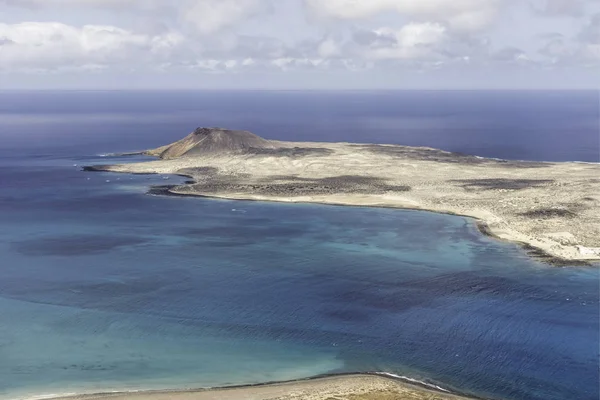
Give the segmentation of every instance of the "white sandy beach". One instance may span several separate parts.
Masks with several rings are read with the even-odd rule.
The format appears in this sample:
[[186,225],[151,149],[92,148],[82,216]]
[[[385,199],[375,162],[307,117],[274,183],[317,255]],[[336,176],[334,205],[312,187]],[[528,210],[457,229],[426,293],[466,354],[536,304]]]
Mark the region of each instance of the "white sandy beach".
[[458,396],[428,389],[380,376],[366,375],[347,375],[264,385],[211,389],[199,389],[164,391],[150,391],[105,393],[73,396],[56,398],[62,400],[207,400],[351,400],[452,400],[467,399],[467,397]]

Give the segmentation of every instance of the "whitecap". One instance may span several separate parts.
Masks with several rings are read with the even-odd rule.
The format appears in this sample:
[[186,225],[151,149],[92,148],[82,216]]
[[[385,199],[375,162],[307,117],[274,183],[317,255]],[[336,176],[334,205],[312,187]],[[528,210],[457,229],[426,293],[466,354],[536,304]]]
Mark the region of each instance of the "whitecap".
[[441,387],[440,386],[423,381],[408,377],[395,374],[386,372],[377,372],[374,374],[379,375],[386,376],[410,382],[428,387],[445,392],[450,393],[450,391]]

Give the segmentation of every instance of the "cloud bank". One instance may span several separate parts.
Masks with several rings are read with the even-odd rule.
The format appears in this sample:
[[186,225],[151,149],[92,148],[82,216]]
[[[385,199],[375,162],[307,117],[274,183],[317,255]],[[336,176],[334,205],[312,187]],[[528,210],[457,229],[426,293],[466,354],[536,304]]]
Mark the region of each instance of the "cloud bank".
[[600,0],[291,0],[279,2],[268,0],[182,0],[175,2],[164,0],[0,0],[0,73],[4,76],[80,73],[92,76],[136,73],[164,75],[184,73],[216,74],[271,74],[297,74],[336,73],[386,74],[391,77],[408,73],[426,74],[460,70],[509,75],[519,71],[555,71],[559,74],[583,72],[586,86],[597,86],[589,70],[600,69]]

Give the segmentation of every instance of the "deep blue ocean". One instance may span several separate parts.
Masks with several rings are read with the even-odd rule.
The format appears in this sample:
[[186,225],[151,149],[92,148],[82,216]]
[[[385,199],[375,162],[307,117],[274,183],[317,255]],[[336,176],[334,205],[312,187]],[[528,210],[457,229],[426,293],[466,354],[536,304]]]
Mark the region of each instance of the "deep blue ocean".
[[0,102],[0,399],[48,394],[155,388],[204,387],[294,379],[329,373],[381,371],[424,381],[444,388],[492,399],[521,400],[596,400],[599,396],[600,295],[598,266],[554,268],[533,260],[519,247],[482,236],[470,219],[423,212],[387,209],[232,201],[147,195],[148,186],[180,181],[178,177],[120,175],[80,171],[82,165],[137,161],[144,157],[108,157],[100,155],[155,147],[179,139],[198,126],[221,126],[248,130],[272,139],[395,143],[428,146],[496,158],[599,162],[599,94],[595,92],[2,92]]

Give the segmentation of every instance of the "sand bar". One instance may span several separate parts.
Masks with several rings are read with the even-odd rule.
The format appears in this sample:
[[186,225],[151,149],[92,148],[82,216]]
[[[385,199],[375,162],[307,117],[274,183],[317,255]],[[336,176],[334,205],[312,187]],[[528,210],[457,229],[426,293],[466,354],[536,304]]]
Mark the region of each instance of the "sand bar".
[[91,394],[57,398],[63,400],[200,400],[347,400],[464,400],[468,398],[425,388],[382,376],[356,374],[319,378],[272,384],[212,389],[194,389],[186,390],[125,392]]

